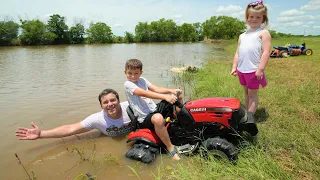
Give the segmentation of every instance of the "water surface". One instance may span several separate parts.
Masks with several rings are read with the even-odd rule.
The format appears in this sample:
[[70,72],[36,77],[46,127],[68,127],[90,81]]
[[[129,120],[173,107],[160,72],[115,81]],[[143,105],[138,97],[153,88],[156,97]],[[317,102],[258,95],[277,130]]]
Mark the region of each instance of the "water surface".
[[[47,139],[32,141],[20,141],[15,136],[15,130],[19,127],[31,127],[29,122],[34,122],[42,129],[50,129],[60,125],[78,122],[84,119],[89,115],[101,110],[98,100],[98,95],[104,88],[112,88],[119,92],[121,102],[125,100],[123,85],[125,80],[124,67],[126,60],[133,58],[139,58],[143,63],[143,76],[156,85],[175,89],[170,68],[191,65],[199,67],[209,59],[216,58],[218,46],[213,44],[191,43],[152,43],[148,44],[121,44],[99,45],[72,45],[50,46],[14,47],[0,47],[0,118],[1,126],[0,136],[1,140],[0,167],[3,179],[27,179],[26,174],[14,155],[16,152],[29,171],[33,170],[38,179],[74,179],[77,175],[91,171],[98,173],[100,178],[107,174],[114,179],[134,178],[134,175],[128,166],[137,168],[138,173],[150,175],[144,171],[156,172],[158,165],[172,162],[166,157],[157,161],[151,165],[136,167],[136,162],[127,159],[123,156],[129,147],[125,142],[125,137],[114,138],[102,136],[96,130],[78,137],[74,136],[62,139]],[[104,171],[87,162],[75,165],[80,159],[78,154],[72,150],[73,146],[84,148],[89,158],[94,146],[100,159],[109,155],[116,157],[118,163],[109,165]],[[89,137],[97,137],[94,141]]]

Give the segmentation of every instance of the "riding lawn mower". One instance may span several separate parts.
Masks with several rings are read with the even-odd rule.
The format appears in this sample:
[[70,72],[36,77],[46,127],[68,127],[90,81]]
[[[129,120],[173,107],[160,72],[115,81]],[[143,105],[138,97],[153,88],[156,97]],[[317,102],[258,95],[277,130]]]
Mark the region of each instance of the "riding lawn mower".
[[[182,104],[178,101],[172,105],[170,103],[167,108],[171,108],[172,110],[169,116],[165,117],[167,122],[166,127],[171,141],[179,154],[194,154],[200,152],[199,150],[205,150],[200,154],[217,153],[222,157],[234,162],[238,159],[238,152],[235,144],[240,134],[245,133],[256,137],[258,130],[252,113],[247,113],[244,107],[237,98],[205,98],[196,100],[190,101]],[[156,157],[165,146],[164,145],[154,131],[149,129],[140,129],[138,121],[129,105],[127,112],[136,130],[129,133],[127,143],[132,142],[133,144],[126,154],[126,157],[146,163],[154,161]],[[176,111],[176,106],[180,108],[180,111]]]

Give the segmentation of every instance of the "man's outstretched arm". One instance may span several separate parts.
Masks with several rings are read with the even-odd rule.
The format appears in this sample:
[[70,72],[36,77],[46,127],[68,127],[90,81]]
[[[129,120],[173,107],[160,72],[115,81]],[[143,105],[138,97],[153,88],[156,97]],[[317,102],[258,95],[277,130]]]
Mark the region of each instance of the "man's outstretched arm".
[[50,130],[40,130],[38,126],[32,122],[31,124],[33,127],[32,129],[21,127],[16,131],[16,136],[19,137],[20,140],[35,140],[41,138],[58,138],[65,137],[77,134],[83,133],[89,131],[88,129],[83,128],[83,127],[80,122],[72,124],[67,125],[63,125]]

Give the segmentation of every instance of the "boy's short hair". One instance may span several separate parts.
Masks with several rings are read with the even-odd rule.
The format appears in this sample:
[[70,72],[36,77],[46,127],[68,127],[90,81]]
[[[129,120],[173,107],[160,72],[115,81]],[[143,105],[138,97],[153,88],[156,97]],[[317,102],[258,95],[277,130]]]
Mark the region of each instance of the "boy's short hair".
[[98,99],[101,105],[101,99],[102,97],[111,93],[115,95],[117,99],[117,100],[121,101],[119,99],[119,95],[115,90],[111,89],[105,89],[99,94]]
[[137,69],[142,70],[143,66],[142,62],[140,60],[136,59],[130,59],[126,62],[125,66],[125,70],[132,69]]

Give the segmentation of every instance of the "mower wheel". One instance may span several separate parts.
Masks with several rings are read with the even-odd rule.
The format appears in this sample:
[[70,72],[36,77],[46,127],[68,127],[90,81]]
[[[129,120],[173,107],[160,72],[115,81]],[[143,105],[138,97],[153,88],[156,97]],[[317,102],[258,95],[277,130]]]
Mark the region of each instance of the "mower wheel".
[[230,160],[231,161],[236,161],[238,157],[238,152],[235,146],[230,142],[225,139],[223,139],[219,137],[214,137],[216,138],[210,138],[206,140],[204,146],[208,152],[209,152],[216,158],[226,158]]
[[282,49],[279,53],[280,58],[281,57],[285,57],[286,59],[289,55],[287,51],[283,50]]
[[302,53],[304,55],[308,55],[306,56],[312,55],[313,51],[310,49],[304,49]]

